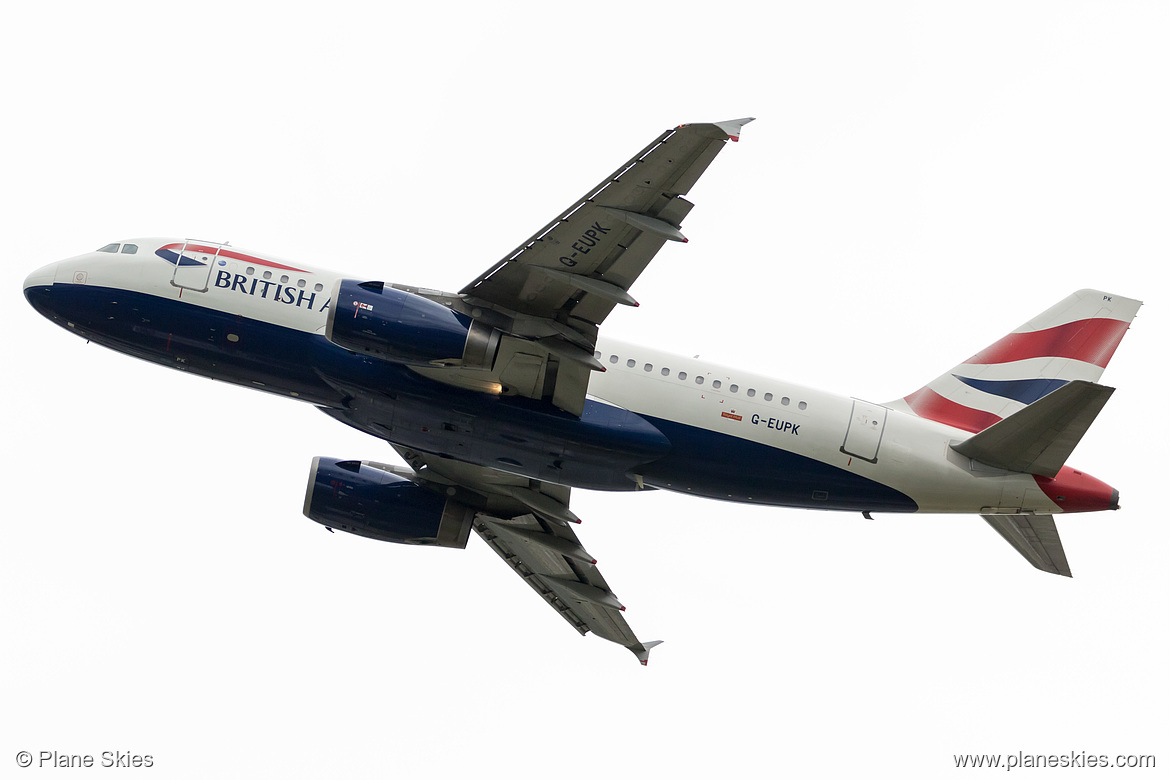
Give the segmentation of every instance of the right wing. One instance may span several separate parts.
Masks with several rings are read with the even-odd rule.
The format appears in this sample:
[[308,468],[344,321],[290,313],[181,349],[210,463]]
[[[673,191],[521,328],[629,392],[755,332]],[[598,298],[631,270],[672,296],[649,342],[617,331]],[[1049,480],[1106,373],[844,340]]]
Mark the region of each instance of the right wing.
[[589,632],[627,648],[646,666],[650,649],[661,642],[640,642],[623,618],[624,606],[617,600],[596,565],[596,559],[585,551],[569,523],[581,522],[568,508],[569,488],[394,446],[414,470],[411,480],[448,492],[461,489],[479,497],[472,527],[485,541],[548,604],[582,635]]
[[544,400],[575,415],[581,415],[591,371],[606,370],[593,356],[599,326],[617,304],[638,305],[628,291],[666,241],[687,241],[678,228],[693,206],[684,197],[729,140],[735,141],[749,118],[722,122],[684,125],[668,130],[460,292],[460,305],[478,321],[502,334],[492,347],[495,357],[489,371],[466,367],[414,368],[419,373],[439,381],[475,388],[494,382],[503,393]]
[[666,241],[687,241],[678,228],[693,205],[683,198],[728,140],[738,140],[741,129],[751,118],[716,123],[683,125],[666,132],[460,292],[469,298],[528,316],[565,322],[588,338],[616,304],[637,305],[627,291]]

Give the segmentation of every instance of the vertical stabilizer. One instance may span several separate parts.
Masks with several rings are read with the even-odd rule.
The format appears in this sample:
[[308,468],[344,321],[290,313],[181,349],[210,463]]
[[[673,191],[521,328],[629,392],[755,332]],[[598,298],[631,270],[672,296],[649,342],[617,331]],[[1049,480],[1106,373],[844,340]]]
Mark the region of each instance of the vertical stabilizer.
[[1080,290],[915,392],[888,405],[939,422],[974,433],[990,427],[1072,381],[1097,382],[1142,304],[1138,301],[1094,290]]

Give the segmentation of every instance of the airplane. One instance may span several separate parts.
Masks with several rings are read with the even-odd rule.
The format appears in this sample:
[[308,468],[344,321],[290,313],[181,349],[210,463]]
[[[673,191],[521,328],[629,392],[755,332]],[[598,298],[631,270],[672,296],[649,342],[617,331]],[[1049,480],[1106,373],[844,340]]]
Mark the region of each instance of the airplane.
[[979,514],[1036,569],[1071,577],[1054,515],[1118,509],[1119,491],[1065,463],[1114,390],[1097,383],[1142,303],[1093,289],[1074,293],[913,393],[882,403],[823,392],[767,375],[599,336],[599,327],[616,305],[638,306],[629,289],[666,242],[684,243],[681,224],[693,205],[684,197],[718,154],[751,119],[723,122],[682,125],[667,131],[458,293],[362,279],[210,241],[172,238],[131,238],[37,269],[24,282],[24,295],[37,312],[77,336],[154,363],[313,404],[331,418],[390,443],[406,465],[319,456],[312,461],[302,512],[327,528],[394,543],[464,548],[473,530],[574,629],[623,645],[645,665],[654,642],[639,640],[624,619],[624,608],[572,528],[580,521],[569,507],[571,489],[630,491],[661,489],[726,501],[838,511]]

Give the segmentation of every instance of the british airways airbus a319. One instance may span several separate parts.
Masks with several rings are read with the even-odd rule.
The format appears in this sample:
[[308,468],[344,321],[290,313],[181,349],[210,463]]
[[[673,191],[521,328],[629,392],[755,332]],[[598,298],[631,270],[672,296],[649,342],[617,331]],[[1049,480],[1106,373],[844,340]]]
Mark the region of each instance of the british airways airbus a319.
[[665,242],[686,242],[679,227],[693,206],[684,197],[729,140],[738,140],[744,119],[670,129],[458,294],[365,280],[207,241],[152,237],[120,241],[37,270],[25,280],[24,295],[37,312],[83,338],[158,364],[308,402],[336,420],[389,442],[408,466],[321,457],[312,460],[303,513],[327,527],[389,542],[463,548],[473,530],[575,629],[624,645],[644,663],[656,642],[640,642],[623,617],[623,607],[572,529],[571,488],[616,491],[662,489],[729,501],[843,511],[979,514],[1037,569],[1071,576],[1053,515],[1118,509],[1118,491],[1064,463],[1113,392],[1097,382],[1142,304],[1097,290],[1079,290],[912,394],[884,403],[827,394],[791,382],[600,337],[598,328],[616,305],[637,305],[629,290]]

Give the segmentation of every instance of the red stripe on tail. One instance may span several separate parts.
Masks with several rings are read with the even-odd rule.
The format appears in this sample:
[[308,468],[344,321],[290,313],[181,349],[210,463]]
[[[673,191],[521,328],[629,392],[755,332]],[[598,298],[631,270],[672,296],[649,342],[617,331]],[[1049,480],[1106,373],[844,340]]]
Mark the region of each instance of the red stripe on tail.
[[971,364],[998,364],[1043,357],[1057,357],[1074,359],[1104,368],[1112,357],[1129,326],[1126,322],[1110,319],[1087,319],[1073,322],[1043,330],[1010,334],[966,361]]
[[920,417],[974,433],[981,431],[1000,421],[1000,417],[991,413],[967,407],[949,400],[927,387],[925,387],[903,398],[913,411]]

